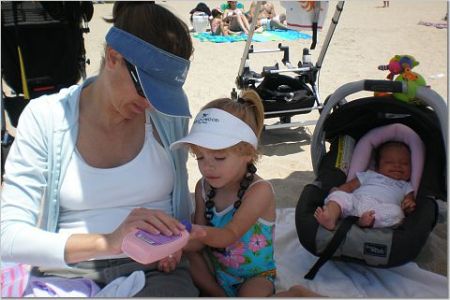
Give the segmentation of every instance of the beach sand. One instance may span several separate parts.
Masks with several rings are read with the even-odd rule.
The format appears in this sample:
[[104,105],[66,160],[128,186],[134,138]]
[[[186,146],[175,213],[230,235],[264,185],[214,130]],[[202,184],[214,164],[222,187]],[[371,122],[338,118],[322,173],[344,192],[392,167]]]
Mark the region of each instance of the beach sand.
[[[398,0],[390,2],[390,8],[381,8],[383,1],[347,1],[322,66],[319,79],[319,91],[323,100],[335,90],[343,84],[364,79],[385,79],[388,72],[377,70],[378,65],[385,64],[396,54],[408,54],[413,56],[421,63],[414,70],[423,76],[427,82],[442,98],[447,99],[448,78],[447,61],[447,29],[440,29],[430,26],[419,25],[419,21],[441,22],[447,10],[445,1]],[[311,163],[310,144],[314,126],[302,127],[267,131],[263,133],[260,148],[262,155],[257,167],[260,175],[271,182],[275,189],[278,208],[295,207],[303,187],[315,179]],[[204,104],[215,98],[228,97],[234,85],[244,48],[245,42],[218,44],[200,41],[193,38],[195,51],[192,57],[190,71],[184,87],[190,101],[191,112],[194,116]],[[109,17],[112,10],[112,3],[95,4],[94,17],[89,24],[90,32],[85,37],[87,56],[90,60],[87,70],[88,76],[98,73],[100,61],[104,46],[104,36],[111,25],[103,21],[101,17]],[[447,274],[447,244],[446,236],[447,222],[436,227],[418,261],[421,266],[442,274]],[[189,25],[189,11],[198,3],[194,1],[156,1],[168,7]],[[263,66],[268,66],[281,61],[281,55],[271,53],[251,56],[251,69],[260,72]],[[317,59],[333,14],[337,1],[331,1],[323,29],[320,33],[316,50],[312,51],[313,63]],[[310,40],[281,42],[290,47],[290,60],[295,66],[301,58],[302,49],[310,45]],[[192,192],[200,176],[195,160],[191,157],[188,162],[189,184]],[[275,49],[279,42],[254,43],[256,49]],[[318,119],[318,112],[294,117],[294,121]],[[211,9],[225,1],[205,1]],[[273,1],[277,12],[284,12],[278,1]],[[367,96],[368,92],[359,94],[355,98]],[[250,1],[243,1],[246,8],[250,6]],[[274,123],[278,119],[270,119],[266,124]]]

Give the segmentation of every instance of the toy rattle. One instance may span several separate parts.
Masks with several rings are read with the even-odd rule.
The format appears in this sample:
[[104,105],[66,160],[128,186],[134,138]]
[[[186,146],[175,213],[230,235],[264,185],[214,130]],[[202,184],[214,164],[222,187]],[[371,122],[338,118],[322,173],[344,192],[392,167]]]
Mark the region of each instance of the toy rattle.
[[[402,81],[406,82],[407,86],[407,93],[393,93],[393,97],[401,101],[415,103],[417,104],[417,100],[415,98],[417,88],[421,86],[426,86],[425,78],[416,72],[410,71],[416,66],[420,64],[413,56],[409,55],[396,55],[392,58],[391,58],[388,65],[381,65],[377,68],[384,71],[388,70],[389,74],[387,75],[387,79],[392,80],[398,81]],[[386,96],[388,93],[382,93],[376,92],[374,96]]]

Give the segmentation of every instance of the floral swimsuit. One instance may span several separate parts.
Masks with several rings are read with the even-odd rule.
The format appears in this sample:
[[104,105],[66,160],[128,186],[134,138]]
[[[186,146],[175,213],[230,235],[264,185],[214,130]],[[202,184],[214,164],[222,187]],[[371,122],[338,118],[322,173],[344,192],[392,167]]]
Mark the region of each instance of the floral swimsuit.
[[[223,249],[209,248],[209,255],[213,264],[217,281],[229,297],[236,297],[238,290],[244,281],[252,277],[261,276],[265,277],[273,283],[276,275],[276,268],[274,258],[274,246],[273,248],[275,223],[259,218],[255,224],[237,241],[233,244]],[[230,222],[236,209],[231,205],[218,213],[213,207],[213,217],[211,221],[215,228],[222,228]],[[256,181],[252,185],[260,182]]]

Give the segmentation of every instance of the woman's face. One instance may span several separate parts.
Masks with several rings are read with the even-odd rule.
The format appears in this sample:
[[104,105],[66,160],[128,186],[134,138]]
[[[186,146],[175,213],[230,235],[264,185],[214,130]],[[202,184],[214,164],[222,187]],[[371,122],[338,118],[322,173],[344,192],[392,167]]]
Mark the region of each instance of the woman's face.
[[228,1],[228,3],[231,9],[236,9],[237,2],[235,1]]
[[117,65],[116,72],[118,73],[113,84],[112,89],[114,89],[112,97],[112,104],[115,111],[125,119],[133,119],[137,116],[145,112],[146,109],[151,107],[149,102],[146,98],[141,96],[138,92],[134,83],[131,76],[132,76],[124,60],[122,58],[122,62]]

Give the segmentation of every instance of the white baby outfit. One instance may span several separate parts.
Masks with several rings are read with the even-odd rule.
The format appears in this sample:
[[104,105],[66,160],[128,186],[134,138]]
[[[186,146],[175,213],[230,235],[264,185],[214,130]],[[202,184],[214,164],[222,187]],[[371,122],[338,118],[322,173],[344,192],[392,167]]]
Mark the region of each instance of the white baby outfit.
[[373,227],[377,228],[384,227],[389,227],[398,224],[405,217],[400,205],[402,201],[407,194],[414,190],[410,182],[392,179],[374,171],[369,170],[365,172],[358,172],[356,175],[360,183],[360,187],[350,193],[339,191],[332,192],[325,200],[325,204],[332,200],[340,205],[342,213],[342,217],[351,216],[360,216],[365,212],[372,210],[375,211],[375,221]]

